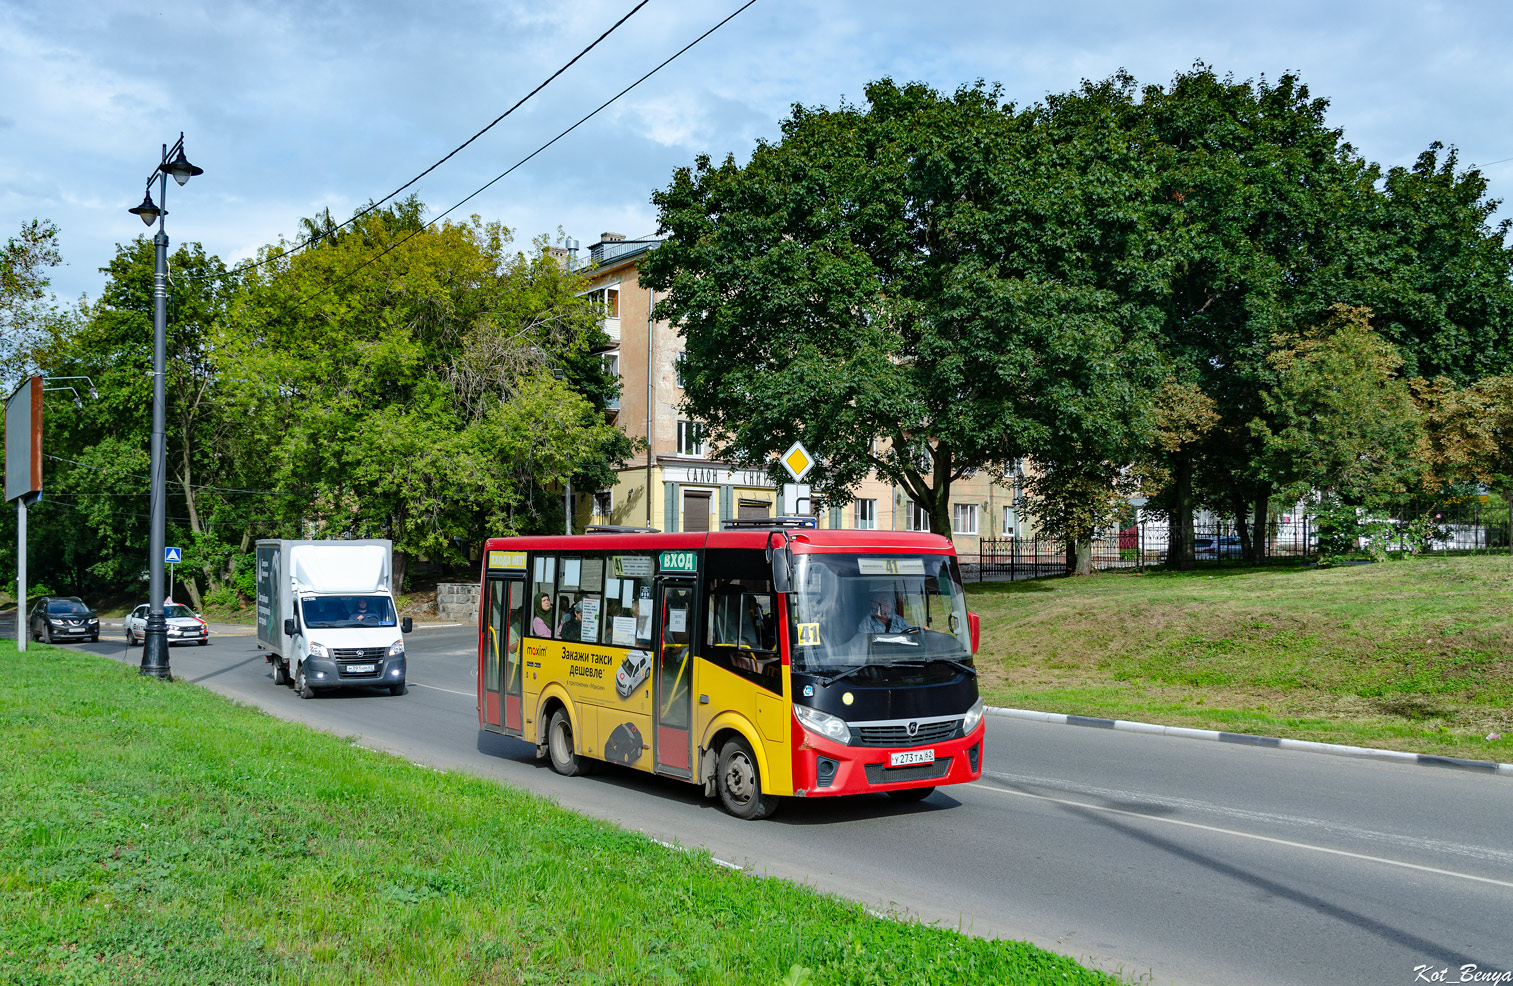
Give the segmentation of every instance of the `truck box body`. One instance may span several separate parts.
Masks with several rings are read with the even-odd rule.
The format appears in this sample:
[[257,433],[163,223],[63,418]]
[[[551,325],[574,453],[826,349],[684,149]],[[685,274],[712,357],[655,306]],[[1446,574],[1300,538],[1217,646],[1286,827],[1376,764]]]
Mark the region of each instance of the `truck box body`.
[[[387,539],[351,540],[268,540],[257,541],[257,644],[275,669],[275,678],[297,679],[302,669],[309,671],[304,682],[311,688],[372,685],[403,691],[405,666],[400,624],[392,593],[392,545]],[[296,633],[286,634],[286,621],[293,619]]]

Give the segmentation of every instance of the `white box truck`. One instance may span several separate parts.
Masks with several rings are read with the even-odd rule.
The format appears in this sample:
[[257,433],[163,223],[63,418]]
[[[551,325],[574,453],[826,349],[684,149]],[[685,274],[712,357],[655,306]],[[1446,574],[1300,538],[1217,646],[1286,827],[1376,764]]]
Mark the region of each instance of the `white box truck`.
[[398,696],[405,691],[406,661],[403,635],[413,629],[410,617],[399,621],[392,591],[392,546],[389,540],[268,540],[257,541],[257,645],[273,668],[274,683],[292,685],[301,698],[310,698],[319,690],[348,687],[380,687]]

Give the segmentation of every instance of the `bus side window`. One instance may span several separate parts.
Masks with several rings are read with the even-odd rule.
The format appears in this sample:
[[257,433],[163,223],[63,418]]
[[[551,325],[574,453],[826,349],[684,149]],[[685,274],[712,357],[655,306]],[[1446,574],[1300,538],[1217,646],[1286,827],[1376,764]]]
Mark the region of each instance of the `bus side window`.
[[555,590],[556,572],[556,558],[552,556],[535,555],[533,563],[527,629],[530,636],[541,638],[553,638],[556,634]]

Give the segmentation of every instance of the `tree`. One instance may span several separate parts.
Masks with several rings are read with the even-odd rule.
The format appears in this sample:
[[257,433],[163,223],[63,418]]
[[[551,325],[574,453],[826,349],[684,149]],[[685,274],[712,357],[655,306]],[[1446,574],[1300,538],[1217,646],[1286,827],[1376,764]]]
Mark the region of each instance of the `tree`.
[[616,466],[632,448],[625,436],[606,423],[589,392],[602,401],[616,393],[593,349],[603,338],[597,316],[581,292],[581,279],[558,264],[539,242],[531,255],[509,252],[506,229],[479,221],[427,225],[419,200],[409,199],[363,216],[341,231],[319,216],[306,231],[322,233],[318,244],[282,257],[269,248],[264,269],[250,275],[229,330],[215,341],[227,368],[225,384],[261,432],[272,437],[270,484],[292,493],[282,526],[333,536],[380,536],[395,541],[396,580],[401,581],[408,558],[418,555],[439,561],[461,561],[486,532],[500,533],[533,526],[530,489]]
[[1352,247],[1351,220],[1361,196],[1370,191],[1369,168],[1326,120],[1327,101],[1313,97],[1297,77],[1286,73],[1274,83],[1223,79],[1201,63],[1164,86],[1146,86],[1127,124],[1150,141],[1160,176],[1158,197],[1177,211],[1173,234],[1163,245],[1173,263],[1171,290],[1165,297],[1161,343],[1177,380],[1200,391],[1216,417],[1208,427],[1169,447],[1164,470],[1171,479],[1157,500],[1171,518],[1173,564],[1191,567],[1191,515],[1201,502],[1236,519],[1247,559],[1256,561],[1266,523],[1272,490],[1259,466],[1260,445],[1249,425],[1263,410],[1260,393],[1272,382],[1267,361],[1275,336],[1316,323],[1333,301]]
[[5,248],[0,254],[0,360],[14,372],[20,368],[13,365],[18,350],[22,348],[38,328],[43,315],[40,304],[46,296],[49,281],[47,270],[62,263],[57,244],[58,229],[51,222],[35,219],[28,223],[22,223],[18,237],[8,238]]
[[1421,435],[1419,418],[1407,381],[1398,376],[1402,361],[1395,348],[1372,329],[1367,310],[1338,304],[1323,323],[1297,335],[1283,335],[1267,360],[1276,381],[1261,394],[1265,415],[1252,421],[1252,429],[1261,446],[1262,477],[1293,503],[1314,492],[1352,506],[1379,507],[1401,496],[1412,482]]
[[1485,377],[1466,387],[1458,387],[1448,378],[1419,382],[1416,395],[1425,422],[1422,456],[1428,467],[1424,486],[1441,497],[1461,491],[1475,493],[1476,486],[1499,491],[1510,508],[1509,529],[1513,535],[1513,374]]
[[[53,545],[50,563],[69,568],[51,577],[84,591],[92,585],[130,582],[146,564],[151,404],[154,246],[142,236],[116,249],[99,301],[84,301],[70,318],[51,320],[25,350],[26,360],[54,375],[88,375],[99,393],[76,410],[57,403],[45,418],[49,473],[48,492],[37,517],[39,539]],[[249,509],[243,498],[231,499],[206,487],[246,488],[250,478],[241,467],[259,461],[258,454],[235,455],[242,416],[222,405],[218,386],[221,374],[211,342],[236,288],[219,259],[205,253],[199,244],[185,243],[172,253],[167,338],[166,463],[170,543],[195,543],[190,559],[207,587],[222,576],[226,550],[214,547],[217,528],[238,529],[227,513]],[[186,568],[180,570],[192,604],[199,606],[201,586]]]
[[1148,156],[1120,125],[1118,111],[1133,95],[1129,80],[1123,77],[1022,111],[1000,101],[1000,90],[977,84],[946,97],[924,86],[879,81],[866,88],[868,106],[793,110],[778,144],[760,143],[746,166],[700,157],[653,197],[667,241],[642,264],[642,283],[663,293],[655,314],[678,325],[685,339],[685,409],[710,426],[715,454],[773,471],[774,456],[798,438],[823,462],[816,485],[830,503],[845,502],[871,469],[903,487],[929,513],[932,530],[950,535],[950,486],[973,469],[1002,470],[1018,459],[1124,461],[1132,452],[1159,368],[1149,339],[1160,318],[1152,298],[1166,283],[1149,247],[1161,214],[1152,208],[1155,178]]
[[[1279,386],[1270,356],[1284,341],[1326,321],[1334,304],[1371,308],[1373,325],[1405,361],[1403,375],[1446,374],[1461,383],[1507,368],[1513,360],[1513,253],[1504,243],[1509,226],[1487,227],[1497,203],[1486,197],[1486,181],[1474,170],[1457,174],[1455,155],[1434,144],[1411,169],[1383,170],[1362,158],[1327,121],[1328,100],[1314,97],[1295,75],[1239,83],[1200,64],[1165,87],[1147,86],[1128,126],[1147,136],[1159,158],[1161,197],[1180,208],[1179,234],[1166,241],[1176,270],[1163,324],[1164,347],[1180,379],[1196,384],[1219,416],[1201,440],[1170,451],[1165,470],[1172,479],[1157,501],[1168,509],[1176,538],[1200,502],[1235,519],[1248,560],[1260,558],[1273,486],[1261,441],[1269,425],[1264,395]],[[1188,566],[1192,558],[1174,544],[1172,558]]]

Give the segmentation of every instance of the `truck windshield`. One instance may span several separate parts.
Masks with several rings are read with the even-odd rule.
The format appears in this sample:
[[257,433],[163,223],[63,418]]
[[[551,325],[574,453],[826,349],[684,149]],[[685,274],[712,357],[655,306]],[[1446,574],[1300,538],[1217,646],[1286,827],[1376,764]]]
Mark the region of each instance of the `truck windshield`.
[[388,596],[352,595],[332,595],[328,596],[306,596],[301,599],[301,611],[305,627],[313,629],[359,627],[391,627],[397,625],[395,610]]
[[788,596],[789,629],[793,670],[823,673],[867,665],[915,665],[941,661],[970,664],[972,657],[965,601],[954,559],[944,555],[901,556],[893,555],[800,554],[795,558],[795,591]]

